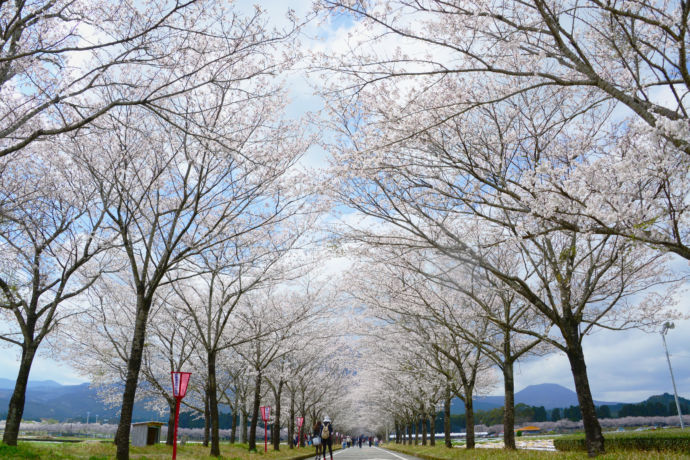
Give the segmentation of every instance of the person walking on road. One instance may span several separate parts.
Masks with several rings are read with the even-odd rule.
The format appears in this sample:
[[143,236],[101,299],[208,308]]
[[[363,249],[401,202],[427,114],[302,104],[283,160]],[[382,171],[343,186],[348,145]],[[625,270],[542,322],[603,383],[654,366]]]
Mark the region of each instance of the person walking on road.
[[320,460],[321,450],[322,446],[321,437],[321,432],[323,427],[321,421],[317,421],[313,426],[312,437],[312,443],[316,449],[316,460]]
[[321,432],[322,445],[323,459],[326,460],[326,448],[327,446],[330,454],[330,459],[333,460],[332,443],[333,434],[334,430],[330,418],[325,415]]

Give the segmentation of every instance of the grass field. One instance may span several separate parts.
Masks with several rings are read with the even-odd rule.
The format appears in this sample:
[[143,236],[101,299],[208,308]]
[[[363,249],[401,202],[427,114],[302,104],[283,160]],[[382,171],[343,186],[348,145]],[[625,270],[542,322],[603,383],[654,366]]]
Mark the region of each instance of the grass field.
[[[80,443],[57,444],[33,442],[19,442],[17,447],[8,446],[0,443],[0,459],[7,460],[21,459],[42,460],[109,460],[114,458],[116,450],[114,444],[109,442],[88,441]],[[262,445],[259,452],[253,453],[248,452],[248,445],[221,443],[221,459],[230,460],[286,460],[314,454],[314,447],[289,450],[286,446],[279,451],[275,451],[269,446],[268,452],[264,454]],[[171,458],[173,448],[164,444],[154,446],[142,447],[130,447],[130,458],[140,460],[167,460]],[[188,444],[184,446],[178,446],[177,458],[181,460],[217,460],[209,455],[210,448],[197,444]]]
[[[499,449],[479,448],[468,450],[461,448],[446,449],[442,444],[434,447],[424,446],[397,445],[392,443],[385,446],[391,450],[420,457],[429,460],[463,460],[467,459],[486,460],[520,460],[524,459],[547,460],[565,460],[584,459],[588,458],[586,452],[548,452],[528,450],[520,450],[511,452]],[[621,450],[609,452],[596,458],[604,460],[617,460],[666,459],[670,460],[685,459],[690,459],[690,452],[665,450],[661,452],[634,450]],[[636,436],[648,437],[673,435],[690,437],[690,430],[665,430],[656,432],[632,433],[608,433],[604,436],[616,437],[623,436],[629,437]],[[574,439],[584,435],[573,435]]]

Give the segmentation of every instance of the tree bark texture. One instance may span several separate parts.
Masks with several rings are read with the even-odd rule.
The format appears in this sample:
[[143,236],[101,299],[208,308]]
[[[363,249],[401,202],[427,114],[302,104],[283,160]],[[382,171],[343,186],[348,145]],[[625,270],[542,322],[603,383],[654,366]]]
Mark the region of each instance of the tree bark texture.
[[167,433],[166,438],[166,445],[172,446],[174,442],[174,429],[175,419],[176,403],[174,399],[168,400],[169,410],[169,416]]
[[207,448],[209,444],[210,434],[210,423],[211,425],[210,417],[211,419],[210,410],[209,397],[208,388],[208,384],[205,389],[204,400],[204,427],[203,440],[202,445]]
[[291,391],[290,402],[289,414],[288,429],[288,445],[290,449],[294,449],[295,421],[295,405],[294,398]]
[[231,425],[230,444],[234,444],[236,440],[237,430],[237,417],[236,408],[233,408],[232,411]]
[[149,312],[151,305],[151,299],[144,299],[143,294],[137,293],[137,305],[135,323],[132,342],[127,365],[127,373],[123,395],[121,409],[121,414],[119,423],[115,438],[117,460],[128,460],[129,456],[130,434],[134,404],[138,383],[138,379],[142,361]]
[[581,411],[583,424],[585,433],[585,442],[588,454],[592,457],[605,452],[604,438],[601,431],[601,427],[598,420],[589,384],[583,350],[578,340],[573,343],[569,343],[567,356],[569,360],[574,380],[575,387]]
[[275,419],[272,432],[274,450],[279,452],[280,444],[280,437],[281,415],[281,398],[284,382],[280,380],[277,391],[275,395]]
[[244,443],[246,442],[248,437],[247,420],[247,414],[246,410],[242,409],[241,411],[240,409],[240,443]]
[[25,398],[28,380],[33,360],[35,356],[37,346],[32,343],[27,347],[23,347],[19,369],[13,392],[10,400],[3,439],[4,443],[11,446],[17,446],[18,435],[25,404]]
[[210,455],[216,457],[220,456],[219,439],[219,418],[217,393],[216,370],[216,353],[214,352],[207,353],[208,375],[208,396],[211,431],[211,448]]
[[514,405],[514,384],[513,367],[512,363],[505,363],[503,368],[504,386],[504,412],[503,416],[504,434],[504,449],[514,450],[516,449],[514,425],[515,412]]
[[427,415],[423,414],[420,419],[420,421],[422,425],[422,445],[425,446],[427,445]]
[[466,426],[466,449],[475,449],[475,441],[474,418],[473,404],[472,397],[472,392],[468,392],[469,394],[466,399],[465,404]]
[[447,390],[446,396],[444,402],[444,440],[446,448],[452,448],[452,444],[450,435],[451,431],[451,422],[450,418],[451,414],[451,397],[450,390]]
[[435,446],[435,432],[436,428],[435,427],[436,417],[435,408],[433,413],[429,416],[430,432],[430,446]]
[[261,396],[262,373],[259,371],[256,376],[255,383],[254,399],[252,409],[252,418],[249,433],[249,451],[257,451],[256,442],[256,433],[259,415],[260,402]]

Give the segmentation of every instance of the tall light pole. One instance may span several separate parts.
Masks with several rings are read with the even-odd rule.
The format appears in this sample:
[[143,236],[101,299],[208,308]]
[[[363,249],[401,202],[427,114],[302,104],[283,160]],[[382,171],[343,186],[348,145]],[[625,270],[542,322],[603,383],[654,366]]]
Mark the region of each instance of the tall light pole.
[[662,327],[661,332],[662,339],[664,346],[667,360],[671,377],[674,393],[675,401],[679,418],[681,429],[684,429],[684,425],[680,406],[674,377],[673,373],[669,354],[665,338],[665,336],[669,329],[673,329],[675,327],[674,323],[670,322],[665,322]]

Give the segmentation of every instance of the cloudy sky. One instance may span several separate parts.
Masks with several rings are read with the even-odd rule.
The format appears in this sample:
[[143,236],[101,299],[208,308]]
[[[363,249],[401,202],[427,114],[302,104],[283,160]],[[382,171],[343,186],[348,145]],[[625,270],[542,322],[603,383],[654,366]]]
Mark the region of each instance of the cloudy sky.
[[[650,395],[673,391],[661,337],[658,332],[627,331],[623,332],[600,331],[585,339],[584,346],[591,387],[595,400],[617,402],[635,402],[645,399]],[[519,363],[516,374],[516,390],[538,383],[556,383],[574,390],[568,361],[562,353],[554,353],[545,357]],[[690,399],[690,320],[675,321],[675,329],[668,331],[667,341],[679,393]],[[354,25],[347,17],[330,22],[313,23],[306,29],[303,41],[306,46],[315,49],[338,48]],[[291,92],[290,116],[298,117],[309,111],[316,112],[322,107],[302,72],[297,72],[289,77],[288,86]],[[55,361],[48,356],[40,356],[35,362],[31,372],[31,380],[54,380],[63,384],[83,383],[87,380],[65,364]],[[18,355],[17,350],[3,347],[0,351],[0,378],[16,378]],[[261,6],[269,12],[273,21],[278,25],[284,22],[286,7],[282,0],[262,1]],[[327,159],[323,151],[315,146],[304,159],[305,165],[313,167],[325,167]],[[311,9],[310,1],[289,2],[299,16],[305,17]],[[690,300],[684,298],[679,305],[679,309],[686,313],[690,312]],[[329,268],[333,270],[342,265],[342,261],[334,261]],[[252,2],[241,2],[243,8],[252,8]],[[687,264],[680,264],[679,270],[687,270]],[[498,388],[491,393],[497,394]]]

